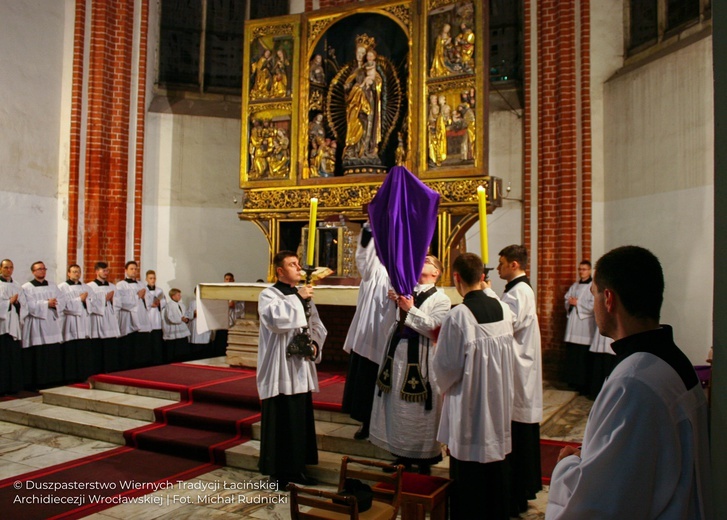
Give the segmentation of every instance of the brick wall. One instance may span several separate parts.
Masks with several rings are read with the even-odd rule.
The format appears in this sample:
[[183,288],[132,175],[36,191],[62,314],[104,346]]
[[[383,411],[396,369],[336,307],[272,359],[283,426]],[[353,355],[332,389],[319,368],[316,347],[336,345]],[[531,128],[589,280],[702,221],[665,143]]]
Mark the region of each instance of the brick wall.
[[[146,37],[148,30],[148,1],[141,2],[141,30],[139,71],[133,72],[134,0],[96,1],[91,3],[91,26],[86,25],[86,1],[78,0],[76,4],[70,168],[68,262],[75,262],[79,243],[83,251],[82,265],[87,279],[92,276],[94,262],[101,260],[109,262],[112,279],[121,279],[126,258],[127,222],[127,203],[132,202],[134,206],[134,257],[140,257],[141,233],[141,209],[144,124],[145,119]],[[135,147],[135,192],[129,200],[129,156],[133,138]],[[90,44],[86,71],[84,67],[84,45],[87,38]],[[86,111],[86,137],[82,139],[82,109]],[[81,178],[84,183],[84,201],[78,200]],[[136,127],[131,127],[131,111],[136,110]],[[80,204],[84,207],[83,222],[79,222]],[[132,95],[137,94],[137,106],[132,108]],[[132,85],[132,77],[140,77],[138,85]],[[84,78],[89,86],[87,92],[83,91]],[[83,173],[81,169],[82,157],[86,160]]]
[[[581,259],[590,258],[591,242],[591,153],[588,43],[590,26],[588,2],[580,2],[578,10],[575,3],[556,0],[534,0],[525,4],[525,95],[526,99],[524,188],[525,206],[525,243],[529,245],[534,237],[536,245],[533,254],[537,260],[537,278],[538,312],[541,328],[545,377],[553,380],[559,378],[562,356],[562,343],[565,326],[564,294],[576,278],[576,266]],[[537,65],[533,66],[529,27],[537,22]],[[537,208],[533,208],[530,202],[532,190],[536,190]],[[537,96],[537,113],[532,113],[531,103],[533,95]],[[537,77],[537,93],[533,88],[533,77]],[[533,178],[534,166],[537,166],[537,182]],[[534,135],[536,152],[531,151]],[[533,227],[533,219],[537,219],[537,227]],[[538,10],[534,18],[533,5]]]

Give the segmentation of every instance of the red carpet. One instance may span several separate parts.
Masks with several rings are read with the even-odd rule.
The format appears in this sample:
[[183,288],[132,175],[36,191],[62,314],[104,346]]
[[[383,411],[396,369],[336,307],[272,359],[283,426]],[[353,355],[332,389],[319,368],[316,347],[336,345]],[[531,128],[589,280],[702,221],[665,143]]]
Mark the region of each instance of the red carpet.
[[[0,508],[3,518],[34,519],[75,519],[134,499],[149,507],[164,505],[155,503],[156,496],[145,496],[153,491],[173,485],[178,480],[187,480],[225,464],[225,449],[251,439],[252,425],[260,419],[260,401],[257,393],[254,370],[182,364],[167,365],[92,376],[91,381],[179,392],[182,400],[178,403],[155,410],[156,422],[124,433],[128,446],[0,481]],[[320,394],[314,394],[314,406],[329,410],[340,410],[344,378],[340,374],[319,372]],[[92,486],[96,488],[79,490],[79,486]]]
[[[152,507],[157,496],[145,496],[153,491],[210,471],[225,464],[224,450],[250,439],[253,424],[260,419],[260,403],[256,388],[254,370],[182,364],[174,364],[93,376],[92,381],[180,392],[182,401],[155,411],[156,422],[124,433],[128,446],[0,481],[0,506],[3,518],[55,518],[74,519],[135,499],[140,503]],[[340,412],[345,377],[339,373],[318,372],[320,393],[313,394],[315,408]],[[541,440],[541,469],[544,484],[548,484],[560,450],[563,446],[579,444]],[[79,490],[84,485],[96,488]]]
[[560,451],[563,447],[568,446],[578,447],[582,443],[566,442],[541,439],[540,443],[541,453],[541,475],[543,484],[549,485],[556,462]]
[[208,463],[203,464],[184,458],[137,450],[127,447],[122,447],[107,452],[10,478],[0,480],[0,507],[2,511],[2,518],[31,520],[38,519],[76,519],[124,503],[137,501],[148,506],[161,508],[165,504],[152,502],[160,497],[143,497],[154,490],[172,488],[178,480],[187,480],[219,467]]

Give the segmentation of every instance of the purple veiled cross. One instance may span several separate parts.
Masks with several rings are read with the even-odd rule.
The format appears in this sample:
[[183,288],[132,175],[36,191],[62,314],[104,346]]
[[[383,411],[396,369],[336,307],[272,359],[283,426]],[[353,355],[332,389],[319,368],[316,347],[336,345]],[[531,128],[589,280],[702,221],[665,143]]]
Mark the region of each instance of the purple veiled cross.
[[395,166],[389,172],[382,185],[368,207],[369,219],[374,240],[379,258],[387,270],[394,290],[401,295],[411,295],[420,275],[434,233],[440,196],[437,192],[429,188],[404,167]]

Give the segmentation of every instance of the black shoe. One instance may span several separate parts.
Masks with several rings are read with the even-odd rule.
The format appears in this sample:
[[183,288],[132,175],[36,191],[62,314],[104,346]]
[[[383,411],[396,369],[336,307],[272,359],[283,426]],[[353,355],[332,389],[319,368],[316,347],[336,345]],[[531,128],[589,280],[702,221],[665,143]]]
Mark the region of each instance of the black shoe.
[[288,478],[289,482],[300,484],[306,486],[314,486],[318,484],[318,480],[314,478],[303,473],[299,474]]
[[418,473],[421,475],[431,475],[431,465],[428,463],[422,463],[418,465]]
[[353,438],[356,440],[364,440],[368,438],[369,436],[369,430],[367,426],[363,425],[362,425],[356,433],[354,434]]

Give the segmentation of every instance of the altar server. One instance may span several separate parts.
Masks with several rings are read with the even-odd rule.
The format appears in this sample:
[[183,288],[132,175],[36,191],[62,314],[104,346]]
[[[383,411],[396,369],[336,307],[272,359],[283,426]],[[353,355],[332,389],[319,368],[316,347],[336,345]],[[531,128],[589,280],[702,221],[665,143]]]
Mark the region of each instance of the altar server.
[[[207,331],[199,334],[196,327],[197,321],[197,303],[195,297],[190,302],[185,312],[185,316],[188,320],[187,325],[190,332],[189,341],[192,354],[196,358],[206,358],[212,355],[211,345],[212,337],[212,331]],[[195,287],[194,293],[196,297],[197,291]]]
[[441,408],[441,395],[429,381],[431,363],[441,323],[451,306],[449,298],[434,285],[442,273],[442,265],[434,255],[427,255],[413,296],[389,293],[399,308],[398,322],[392,325],[377,382],[378,387],[373,407],[370,430],[370,442],[396,455],[396,464],[402,464],[408,468],[415,463],[420,473],[429,475],[431,465],[441,460],[441,447],[436,439]]
[[527,249],[521,245],[510,245],[499,252],[498,271],[500,278],[507,282],[501,300],[509,306],[515,317],[514,324],[514,401],[512,417],[511,490],[511,516],[517,516],[528,509],[527,501],[536,498],[536,493],[542,488],[540,464],[540,444],[539,423],[542,419],[542,385],[541,340],[536,308],[535,296],[526,274],[528,255]]
[[450,516],[453,520],[479,518],[508,520],[509,516],[509,472],[505,457],[511,450],[511,411],[513,398],[513,316],[508,306],[497,299],[487,296],[479,287],[484,274],[482,259],[476,254],[466,253],[457,257],[453,264],[453,277],[456,289],[463,298],[463,304],[453,308],[444,319],[432,365],[432,371],[437,385],[443,396],[443,407],[437,439],[449,447],[450,457],[449,461],[450,477],[453,481],[450,491]]
[[27,307],[21,286],[13,280],[14,264],[10,259],[3,259],[0,263],[0,395],[16,393],[23,389],[23,360],[21,324],[27,314]]
[[624,246],[610,251],[597,261],[592,288],[597,325],[602,334],[614,340],[612,347],[617,356],[617,364],[604,385],[589,414],[581,450],[569,447],[562,449],[552,477],[545,519],[621,518],[636,519],[712,519],[713,512],[708,429],[708,403],[692,364],[674,342],[672,327],[659,324],[664,288],[663,271],[657,258],[648,250],[635,246]]
[[162,325],[165,355],[166,359],[184,361],[189,360],[190,350],[188,339],[190,334],[187,324],[189,320],[185,315],[186,310],[181,300],[182,294],[179,289],[174,288],[169,291],[170,302],[165,307],[163,313]]
[[147,354],[150,347],[150,336],[151,328],[147,310],[152,306],[153,298],[144,284],[138,281],[139,267],[136,261],[130,261],[125,264],[125,279],[117,283],[114,299],[114,307],[119,321],[120,337],[120,369],[126,369],[141,366],[141,362],[147,358]]
[[[327,332],[312,301],[314,291],[311,285],[295,288],[301,279],[302,270],[295,252],[281,250],[273,259],[277,282],[260,293],[258,303],[260,322],[260,332],[257,365],[257,387],[261,402],[261,438],[259,467],[262,474],[271,475],[281,490],[291,481],[308,486],[316,481],[305,474],[305,465],[318,464],[318,458],[312,398],[312,392],[319,392],[315,364],[321,361],[321,352]],[[291,348],[294,344],[312,347],[312,351],[307,353]],[[305,318],[308,305],[310,318]]]
[[564,297],[567,316],[567,322],[565,335],[566,363],[565,379],[568,384],[582,394],[588,394],[590,383],[590,357],[588,353],[596,327],[593,312],[593,298],[590,290],[591,286],[591,262],[584,259],[579,265],[579,280],[572,284]]
[[24,321],[22,331],[24,353],[23,358],[26,382],[33,388],[40,388],[65,382],[64,370],[61,322],[60,318],[65,308],[65,300],[57,285],[50,283],[46,278],[47,268],[41,260],[32,264],[31,269],[34,278],[22,286],[24,296],[28,306],[28,315]]
[[94,363],[97,371],[111,372],[119,369],[119,352],[118,337],[120,336],[119,323],[114,306],[115,285],[108,281],[109,269],[107,262],[97,262],[94,267],[95,279],[87,284],[92,291],[87,301],[87,307],[90,314],[90,320],[89,335],[94,344]]
[[374,394],[379,367],[387,346],[387,334],[396,317],[396,305],[388,297],[388,292],[391,286],[386,269],[381,263],[377,255],[369,224],[365,223],[359,237],[356,255],[356,263],[361,279],[355,314],[352,320],[342,349],[350,354],[349,367],[344,390],[342,405],[342,411],[363,424],[353,438],[364,439],[368,437]]
[[81,281],[81,269],[79,265],[73,264],[68,267],[67,274],[67,280],[58,286],[65,298],[65,307],[61,316],[64,345],[65,378],[69,381],[83,381],[94,372],[92,344],[88,340],[89,317],[87,309],[87,301],[90,290],[88,286]]
[[150,344],[150,348],[144,363],[150,365],[158,365],[164,363],[164,351],[162,319],[164,309],[167,303],[163,290],[156,285],[157,276],[154,270],[148,270],[146,273],[146,288],[152,300],[151,306],[147,310],[151,329]]

